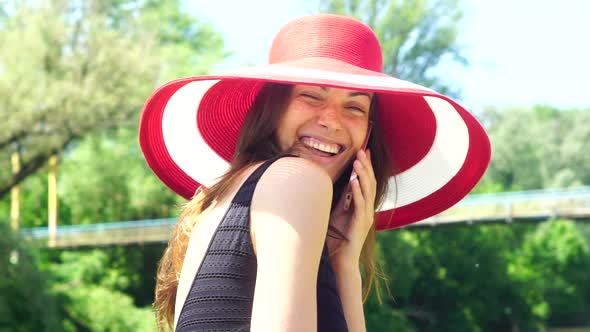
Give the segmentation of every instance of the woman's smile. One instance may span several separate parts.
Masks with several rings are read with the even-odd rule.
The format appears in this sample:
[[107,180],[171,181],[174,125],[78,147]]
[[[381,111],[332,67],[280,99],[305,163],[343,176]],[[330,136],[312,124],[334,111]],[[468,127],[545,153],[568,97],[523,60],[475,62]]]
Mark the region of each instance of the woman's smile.
[[325,142],[313,137],[305,136],[301,137],[299,141],[305,146],[313,150],[313,151],[317,151],[322,152],[331,156],[336,155],[342,151],[342,148],[340,144]]

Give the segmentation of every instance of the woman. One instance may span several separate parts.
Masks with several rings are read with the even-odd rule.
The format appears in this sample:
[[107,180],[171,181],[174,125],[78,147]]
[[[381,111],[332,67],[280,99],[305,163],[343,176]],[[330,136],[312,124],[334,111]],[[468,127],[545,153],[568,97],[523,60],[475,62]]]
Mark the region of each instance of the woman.
[[489,163],[490,147],[486,133],[474,117],[454,101],[429,89],[381,74],[381,48],[371,28],[351,18],[327,14],[302,17],[285,25],[275,38],[270,53],[269,64],[224,75],[194,77],[173,81],[158,89],[146,103],[140,124],[140,144],[149,165],[167,186],[190,201],[186,204],[158,270],[155,307],[161,326],[174,326],[176,331],[348,331],[364,331],[363,298],[369,292],[375,269],[373,252],[375,230],[385,230],[413,223],[445,210],[463,198],[480,179]]

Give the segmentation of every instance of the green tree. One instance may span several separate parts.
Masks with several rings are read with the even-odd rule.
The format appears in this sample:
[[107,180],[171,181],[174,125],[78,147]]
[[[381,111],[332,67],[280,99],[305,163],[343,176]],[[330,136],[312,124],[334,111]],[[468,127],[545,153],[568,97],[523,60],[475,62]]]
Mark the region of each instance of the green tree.
[[23,239],[16,236],[8,227],[8,222],[0,219],[0,295],[0,332],[56,331],[61,331],[61,325],[57,297],[49,289],[49,284],[43,272],[38,268],[38,258]]
[[590,130],[586,124],[590,119],[590,110],[586,109],[559,110],[548,106],[540,105],[528,108],[509,108],[502,110],[490,107],[485,110],[482,114],[483,121],[487,126],[493,145],[493,154],[490,167],[479,188],[495,186],[502,190],[519,190],[577,186],[590,184],[590,158],[587,153],[583,153],[585,146],[590,139]]
[[93,250],[86,252],[64,252],[59,255],[59,264],[51,264],[48,269],[54,279],[53,286],[54,292],[60,295],[64,319],[63,326],[65,331],[87,330],[92,331],[156,331],[155,319],[151,308],[136,308],[133,299],[121,291],[129,287],[131,280],[112,265],[109,256],[101,250]]
[[587,268],[590,264],[589,245],[586,234],[588,227],[576,226],[572,221],[557,221],[534,225],[495,225],[466,227],[462,226],[416,230],[401,230],[379,234],[379,260],[383,265],[383,271],[387,278],[386,284],[391,291],[391,296],[386,296],[380,305],[374,295],[365,305],[368,330],[387,331],[394,329],[406,331],[538,331],[548,324],[577,326],[587,324],[586,314],[590,304],[590,273]]
[[[20,228],[38,227],[47,226],[48,220],[48,184],[47,173],[44,166],[40,171],[29,176],[20,184],[21,189],[20,194],[21,207],[20,210]],[[58,206],[59,224],[70,224],[71,214],[69,206],[65,201],[61,200]],[[11,204],[9,195],[0,201],[0,219],[7,219],[10,214]]]
[[400,305],[402,300],[411,296],[413,286],[420,272],[417,268],[415,258],[418,245],[416,238],[412,232],[400,231],[391,231],[378,234],[377,251],[378,262],[382,269],[379,278],[379,297],[374,293],[367,301],[364,306],[367,329],[369,331],[416,331],[411,318]]
[[[140,107],[155,86],[181,70],[185,75],[203,73],[207,67],[224,58],[222,39],[209,26],[201,24],[194,18],[181,12],[178,0],[154,1],[126,0],[114,1],[98,1],[50,0],[40,1],[6,1],[2,6],[7,16],[0,16],[0,41],[3,46],[0,51],[0,110],[6,120],[0,124],[0,173],[0,198],[25,178],[41,169],[51,155],[64,153],[76,141],[93,131],[137,124]],[[14,175],[10,173],[9,156],[15,149],[22,153],[22,170]]]
[[548,314],[548,322],[556,326],[589,324],[587,313],[590,308],[590,272],[588,268],[590,264],[590,251],[589,244],[573,222],[560,220],[541,224],[537,229],[526,236],[523,245],[514,256],[511,266],[511,274],[524,284],[536,284],[538,289],[542,289],[543,304],[536,309],[543,310]]
[[[509,275],[509,256],[513,249],[518,246],[518,238],[512,227],[494,226],[481,226],[477,227],[451,227],[413,232],[404,236],[412,239],[416,246],[413,256],[413,278],[409,292],[399,293],[397,300],[402,310],[412,321],[420,331],[478,331],[483,330],[496,331],[517,328],[524,330],[541,324],[544,317],[537,315],[529,310],[530,304],[523,295],[540,292],[531,286],[516,284]],[[405,278],[405,270],[398,269],[391,272],[399,278]],[[398,253],[385,251],[384,255],[392,256]]]
[[[58,175],[60,196],[60,224],[167,217],[174,213],[179,199],[163,186],[150,172],[141,157],[136,136],[140,110],[145,100],[157,85],[175,77],[205,73],[211,65],[222,60],[226,55],[221,37],[212,28],[180,10],[180,2],[176,0],[52,1],[39,1],[3,2],[1,7],[7,14],[0,17],[0,38],[4,46],[0,51],[0,109],[10,121],[1,123],[0,146],[0,196],[0,216],[8,215],[9,203],[6,194],[13,185],[20,182],[22,189],[23,226],[40,226],[46,224],[47,180],[43,169],[47,156],[61,153],[61,163]],[[39,263],[45,273],[45,285],[54,294],[60,310],[54,316],[60,323],[58,327],[41,322],[32,330],[71,331],[149,331],[155,329],[152,308],[154,281],[156,263],[162,252],[161,244],[156,246],[111,248],[89,252],[81,251],[66,252],[44,251]],[[18,149],[23,155],[23,171],[15,176],[10,174],[9,155]],[[14,54],[22,54],[18,62],[14,58]]]
[[384,72],[399,78],[423,85],[434,89],[442,93],[458,96],[460,91],[436,75],[435,68],[443,61],[456,61],[465,64],[466,60],[461,53],[461,49],[458,43],[459,23],[463,15],[457,0],[405,0],[401,1],[383,0],[320,0],[320,11],[348,15],[359,19],[372,27],[381,43],[384,63],[383,68]]
[[65,204],[70,207],[72,224],[84,224],[102,222],[134,220],[168,217],[175,215],[181,198],[165,187],[151,172],[141,156],[141,152],[137,143],[136,129],[121,128],[116,131],[112,131],[107,135],[100,133],[88,136],[77,145],[75,150],[71,151],[62,163],[60,179],[60,196]]
[[[493,159],[487,174],[501,184],[504,190],[512,190],[537,189],[543,187],[543,176],[541,168],[543,154],[543,150],[547,148],[539,142],[544,139],[547,125],[538,120],[533,112],[520,109],[509,109],[504,111],[499,115],[499,119],[489,128],[491,138],[494,148]],[[528,126],[523,126],[524,122]]]
[[561,138],[562,142],[557,152],[546,157],[556,162],[556,166],[554,171],[554,176],[548,184],[550,187],[559,187],[579,185],[590,185],[590,155],[585,153],[588,149],[588,142],[590,142],[590,127],[586,124],[590,123],[590,108],[585,109],[580,109],[566,110],[560,113],[561,117],[561,121],[554,125],[561,127],[559,131],[555,130],[555,135]]

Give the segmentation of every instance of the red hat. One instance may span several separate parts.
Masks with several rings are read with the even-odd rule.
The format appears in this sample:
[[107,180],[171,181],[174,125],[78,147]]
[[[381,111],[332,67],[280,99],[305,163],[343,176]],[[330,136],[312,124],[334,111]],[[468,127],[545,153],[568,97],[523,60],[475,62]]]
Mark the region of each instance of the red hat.
[[382,73],[382,58],[380,45],[373,31],[365,24],[349,17],[327,14],[305,16],[294,20],[284,26],[275,37],[267,64],[220,75],[212,75],[184,78],[169,82],[154,92],[145,105],[140,121],[139,141],[147,162],[157,176],[171,189],[188,200],[200,185],[210,186],[229,169],[229,163],[234,153],[239,131],[248,110],[263,85],[268,82],[315,85],[375,92],[378,96],[377,113],[388,148],[397,168],[391,172],[389,191],[377,217],[376,226],[378,230],[395,228],[428,218],[449,208],[466,196],[483,175],[490,161],[491,151],[489,139],[484,129],[474,116],[450,98],[422,86],[398,79]]

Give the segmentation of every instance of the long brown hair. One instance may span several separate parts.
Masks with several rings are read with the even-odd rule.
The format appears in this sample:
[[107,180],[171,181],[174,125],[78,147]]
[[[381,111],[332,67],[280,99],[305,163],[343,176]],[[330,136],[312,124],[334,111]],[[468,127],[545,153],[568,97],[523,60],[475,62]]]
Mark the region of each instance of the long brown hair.
[[[280,118],[286,108],[293,86],[283,84],[267,83],[261,90],[249,110],[240,131],[235,153],[227,173],[214,185],[206,189],[185,204],[158,268],[154,304],[157,319],[160,329],[173,326],[176,295],[180,273],[190,237],[197,215],[226,193],[230,187],[248,166],[289,152],[281,150],[276,139],[276,129]],[[377,183],[375,208],[379,207],[386,193],[390,170],[390,161],[375,109],[376,101],[374,95],[369,117],[373,124],[373,130],[367,146],[371,149],[371,158]],[[375,254],[375,228],[373,227],[370,231],[364,244],[361,256],[361,270],[363,274],[363,298],[366,299],[374,282],[378,282],[375,277],[377,269]],[[338,180],[334,184],[333,207],[345,188],[353,166],[349,165]],[[329,233],[339,234],[338,230],[329,225]]]

